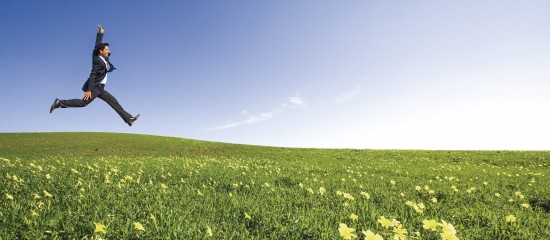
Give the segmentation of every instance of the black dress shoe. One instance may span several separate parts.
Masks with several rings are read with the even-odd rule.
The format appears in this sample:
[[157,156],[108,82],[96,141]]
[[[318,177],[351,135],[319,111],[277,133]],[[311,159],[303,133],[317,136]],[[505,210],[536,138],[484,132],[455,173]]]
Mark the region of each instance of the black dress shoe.
[[135,116],[130,118],[130,121],[126,123],[130,126],[132,126],[135,121],[139,118],[140,114],[139,114]]
[[51,114],[54,110],[55,109],[60,107],[60,103],[59,99],[56,98],[50,108],[50,112]]

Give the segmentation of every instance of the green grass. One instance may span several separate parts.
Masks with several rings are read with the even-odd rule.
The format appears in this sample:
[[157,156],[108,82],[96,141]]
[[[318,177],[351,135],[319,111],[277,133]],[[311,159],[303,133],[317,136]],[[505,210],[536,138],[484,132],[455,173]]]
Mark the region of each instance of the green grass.
[[[299,149],[251,146],[142,135],[103,133],[2,133],[0,137],[0,239],[302,239],[340,239],[339,224],[343,223],[354,230],[357,237],[363,238],[362,231],[369,230],[387,239],[394,239],[393,227],[385,228],[378,221],[382,216],[397,220],[407,232],[408,239],[441,239],[442,227],[433,232],[423,228],[423,220],[445,221],[453,225],[459,239],[550,239],[550,152],[538,151],[413,151],[334,149]],[[106,226],[105,233],[95,231],[95,222]],[[507,215],[515,215],[516,222],[506,222]],[[140,223],[145,231],[136,230],[134,223]],[[318,193],[321,187],[327,191],[323,194]],[[355,213],[357,220],[349,219]],[[421,202],[425,209],[417,208]],[[206,234],[209,228],[213,237]]]

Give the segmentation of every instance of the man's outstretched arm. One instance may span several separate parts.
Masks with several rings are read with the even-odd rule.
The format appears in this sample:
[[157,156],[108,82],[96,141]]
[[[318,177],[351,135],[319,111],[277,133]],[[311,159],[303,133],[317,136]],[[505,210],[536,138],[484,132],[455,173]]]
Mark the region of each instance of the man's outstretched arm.
[[98,24],[98,32],[96,38],[95,46],[97,46],[102,42],[102,38],[104,33],[104,29],[102,28],[101,24]]

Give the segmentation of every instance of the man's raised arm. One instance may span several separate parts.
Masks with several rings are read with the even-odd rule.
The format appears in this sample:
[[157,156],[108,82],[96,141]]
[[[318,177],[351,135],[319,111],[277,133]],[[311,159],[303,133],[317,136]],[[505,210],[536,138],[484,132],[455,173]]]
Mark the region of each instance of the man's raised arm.
[[95,46],[96,48],[101,42],[102,44],[102,39],[104,31],[104,30],[100,24],[98,24],[98,34],[97,32]]

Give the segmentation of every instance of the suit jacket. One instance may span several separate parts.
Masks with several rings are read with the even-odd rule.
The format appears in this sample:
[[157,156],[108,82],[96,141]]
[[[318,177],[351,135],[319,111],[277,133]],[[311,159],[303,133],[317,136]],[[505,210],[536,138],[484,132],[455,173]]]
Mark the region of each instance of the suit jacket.
[[90,91],[105,78],[107,72],[112,72],[116,68],[110,63],[108,58],[105,59],[110,66],[109,71],[107,71],[107,67],[105,63],[99,56],[95,54],[95,49],[102,41],[103,33],[97,33],[93,56],[92,57],[92,69],[89,78],[85,82],[82,88],[83,92]]

